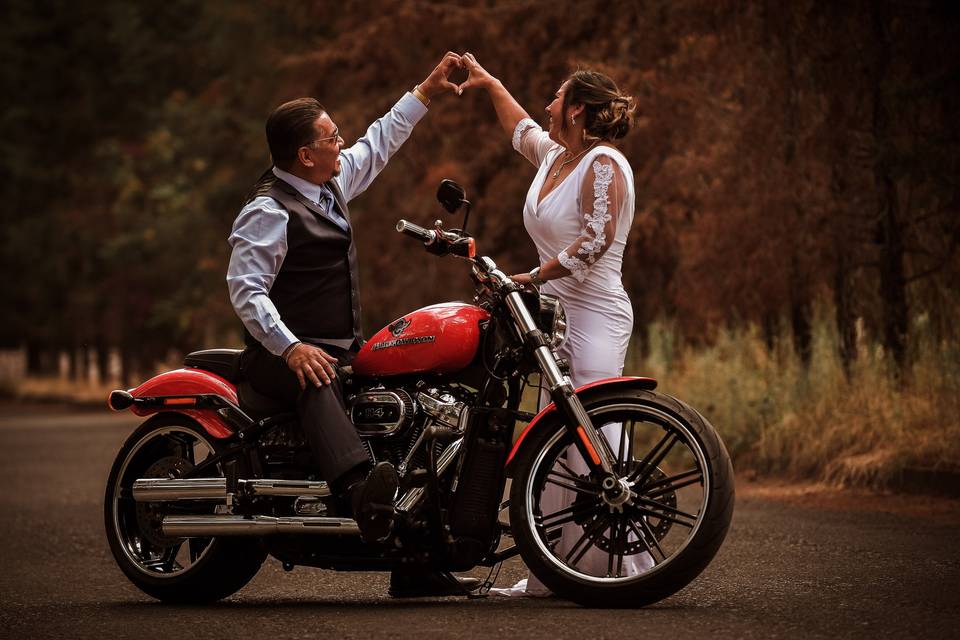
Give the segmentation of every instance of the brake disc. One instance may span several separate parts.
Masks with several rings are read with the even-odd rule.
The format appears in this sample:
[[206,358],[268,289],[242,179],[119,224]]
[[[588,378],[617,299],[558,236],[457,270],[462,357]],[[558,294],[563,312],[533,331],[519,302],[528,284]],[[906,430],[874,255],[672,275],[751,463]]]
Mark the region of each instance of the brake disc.
[[[665,519],[645,514],[641,515],[634,509],[627,509],[624,514],[603,512],[579,523],[585,531],[590,532],[589,537],[593,544],[608,554],[612,549],[615,554],[624,555],[633,555],[647,551],[647,546],[633,531],[627,521],[632,520],[637,530],[646,534],[644,528],[637,520],[642,519],[658,542],[664,538],[672,527],[672,523]],[[656,502],[675,509],[677,502],[675,490],[657,496]],[[659,468],[655,468],[648,478],[647,483],[655,483],[667,477]],[[597,523],[598,518],[606,521],[602,526]],[[626,535],[622,534],[624,528],[626,528]]]
[[[667,534],[673,526],[672,522],[668,520],[654,516],[646,515],[642,516],[658,541],[662,540]],[[656,502],[670,508],[676,508],[677,504],[677,498],[675,490],[657,496]],[[659,468],[655,468],[648,479],[647,484],[652,484],[660,481],[667,477]],[[641,492],[640,497],[644,497]]]
[[[164,548],[173,547],[183,539],[166,536],[162,533],[162,520],[165,513],[162,503],[154,503],[138,502],[135,507],[136,518],[139,530],[145,540],[155,547]],[[143,472],[143,478],[165,478],[172,479],[181,477],[194,468],[194,464],[179,456],[170,456],[159,459]]]

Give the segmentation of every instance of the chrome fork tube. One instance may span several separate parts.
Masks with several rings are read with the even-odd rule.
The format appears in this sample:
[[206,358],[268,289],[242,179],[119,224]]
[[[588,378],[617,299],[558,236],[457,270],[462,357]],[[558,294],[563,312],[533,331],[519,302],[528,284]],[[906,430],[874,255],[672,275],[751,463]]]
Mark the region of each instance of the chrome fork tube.
[[[548,383],[551,393],[560,388],[574,389],[569,378],[562,373],[551,350],[546,346],[540,346],[535,350],[534,354]],[[506,303],[524,336],[538,330],[536,323],[523,301],[519,292],[514,291],[506,295]]]
[[[609,448],[593,424],[588,414],[577,397],[571,380],[561,372],[552,351],[548,346],[542,344],[535,349],[534,354],[540,366],[553,399],[567,417],[576,424],[575,436],[579,439],[578,446],[587,464],[594,468],[600,468],[607,476],[614,475],[614,462]],[[506,303],[514,319],[525,337],[539,330],[519,292],[513,291],[505,296]]]

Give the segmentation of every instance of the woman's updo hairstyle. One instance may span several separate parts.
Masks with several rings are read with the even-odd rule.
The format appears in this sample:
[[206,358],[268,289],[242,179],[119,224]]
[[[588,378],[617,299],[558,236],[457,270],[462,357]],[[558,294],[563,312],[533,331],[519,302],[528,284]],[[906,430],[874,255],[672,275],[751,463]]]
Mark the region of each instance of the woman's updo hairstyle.
[[[564,115],[572,104],[584,104],[585,132],[587,136],[609,141],[622,138],[629,132],[633,116],[633,98],[621,93],[612,79],[600,72],[585,70],[578,70],[569,76],[564,94]],[[569,124],[565,119],[563,123],[564,129]]]

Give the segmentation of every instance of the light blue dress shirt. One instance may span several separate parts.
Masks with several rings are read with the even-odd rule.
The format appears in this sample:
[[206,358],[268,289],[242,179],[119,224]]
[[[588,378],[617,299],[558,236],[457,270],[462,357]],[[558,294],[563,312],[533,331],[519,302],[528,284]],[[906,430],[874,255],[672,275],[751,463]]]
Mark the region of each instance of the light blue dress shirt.
[[[287,232],[288,212],[273,198],[262,196],[254,199],[243,208],[234,223],[229,239],[232,250],[226,278],[232,305],[249,333],[273,354],[280,355],[298,339],[285,325],[268,294],[281,267],[287,251]],[[348,202],[366,190],[391,157],[408,138],[417,122],[427,113],[427,107],[409,91],[393,107],[389,112],[374,122],[354,145],[340,153],[341,173],[333,178]],[[348,223],[335,208],[331,190],[323,185],[316,185],[275,167],[273,172],[312,202],[317,202],[342,220],[345,230]]]

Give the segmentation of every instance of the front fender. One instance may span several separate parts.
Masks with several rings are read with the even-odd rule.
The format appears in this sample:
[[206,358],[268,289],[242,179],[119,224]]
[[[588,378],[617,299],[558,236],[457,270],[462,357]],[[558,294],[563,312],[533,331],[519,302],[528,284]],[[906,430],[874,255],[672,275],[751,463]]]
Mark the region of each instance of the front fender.
[[[160,374],[146,381],[128,392],[135,398],[165,396],[185,396],[197,394],[213,394],[221,396],[236,406],[238,402],[236,386],[217,375],[204,370],[192,368],[183,368]],[[144,416],[164,411],[170,411],[185,414],[198,422],[213,438],[224,439],[233,435],[236,430],[214,411],[180,408],[175,405],[159,407],[141,407],[134,405],[132,410],[136,415]]]
[[[602,393],[613,390],[626,390],[631,389],[652,390],[656,388],[657,382],[654,378],[640,377],[614,377],[595,381],[577,388],[575,392],[583,404],[587,404],[591,398]],[[527,435],[547,416],[557,411],[555,403],[551,402],[533,418],[515,442],[506,462],[508,468]]]

